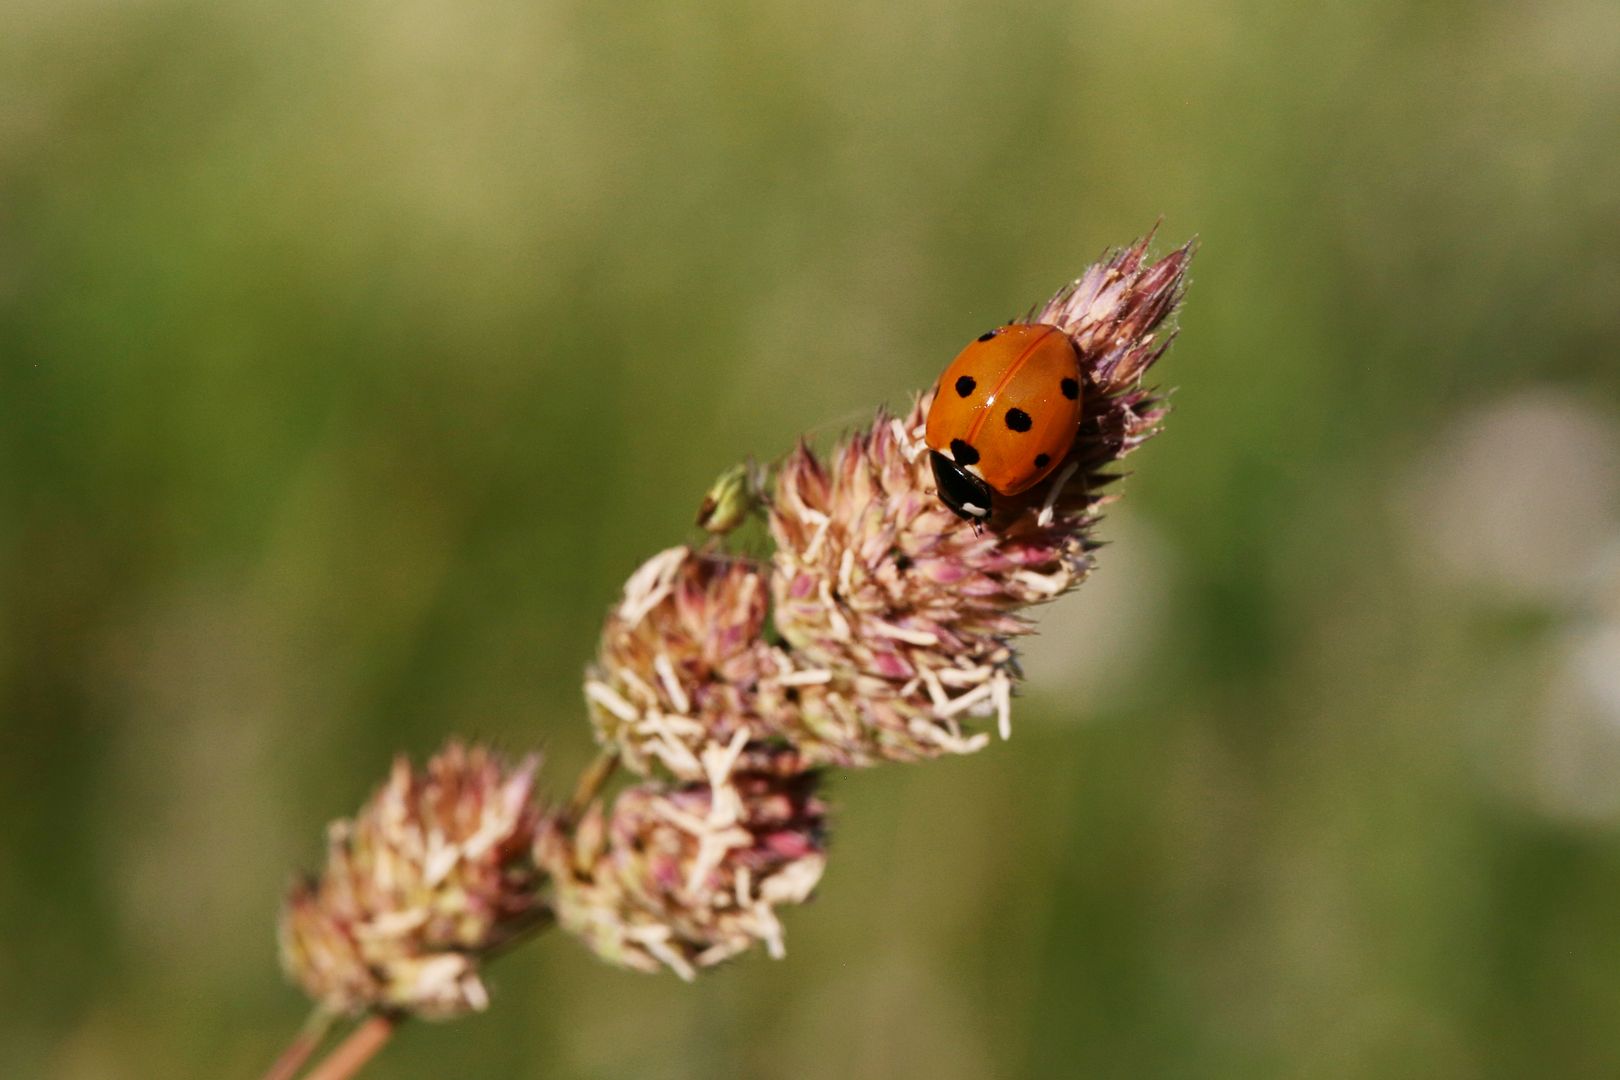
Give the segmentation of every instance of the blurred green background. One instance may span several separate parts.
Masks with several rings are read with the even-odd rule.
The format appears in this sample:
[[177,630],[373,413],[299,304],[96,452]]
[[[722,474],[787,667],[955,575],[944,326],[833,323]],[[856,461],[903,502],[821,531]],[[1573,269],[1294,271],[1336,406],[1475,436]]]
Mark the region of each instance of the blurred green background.
[[921,388],[970,336],[1026,307],[1164,214],[1161,247],[1201,236],[1180,341],[1160,370],[1177,403],[1166,433],[1138,455],[1095,579],[1047,616],[1010,742],[971,758],[838,777],[835,853],[817,903],[788,915],[789,958],[751,957],[692,986],[608,969],[560,937],[501,961],[486,1016],[402,1032],[375,1075],[643,1078],[1615,1076],[1620,1066],[1620,13],[1611,0],[1318,6],[1217,2],[835,5],[7,0],[0,18],[0,1076],[94,1078],[257,1075],[306,1008],[276,971],[272,922],[289,869],[318,859],[323,822],[354,809],[400,748],[422,756],[453,731],[547,750],[560,789],[591,752],[577,683],[603,612],[639,559],[686,537],[699,496],[722,467]]

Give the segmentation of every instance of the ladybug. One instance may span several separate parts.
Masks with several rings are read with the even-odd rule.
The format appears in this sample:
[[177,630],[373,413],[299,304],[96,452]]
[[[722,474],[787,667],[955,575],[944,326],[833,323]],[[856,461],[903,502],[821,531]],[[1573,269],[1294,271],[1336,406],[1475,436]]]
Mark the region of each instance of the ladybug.
[[1077,433],[1081,406],[1081,374],[1079,357],[1069,337],[1057,327],[1045,324],[1010,324],[982,334],[956,357],[940,378],[926,421],[925,438],[941,500],[963,519],[981,521],[991,516],[993,495],[1012,496],[1024,492],[1051,474],[1068,454]]

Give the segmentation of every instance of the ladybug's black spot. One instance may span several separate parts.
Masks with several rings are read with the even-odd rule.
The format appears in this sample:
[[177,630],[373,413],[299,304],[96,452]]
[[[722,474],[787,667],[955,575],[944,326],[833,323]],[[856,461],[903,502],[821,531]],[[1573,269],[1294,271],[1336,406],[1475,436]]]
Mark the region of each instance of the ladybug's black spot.
[[1043,453],[1036,456],[1035,461],[1035,467],[1038,469],[1044,469],[1049,463],[1051,459],[1049,455]]
[[995,329],[993,329],[980,335],[976,340],[979,342],[985,342],[990,340],[996,336],[999,331]]
[[1079,390],[1079,385],[1076,379],[1065,377],[1061,382],[1061,390],[1064,396],[1070,400],[1074,400],[1078,398]]
[[974,447],[960,439],[953,439],[950,444],[950,448],[953,459],[958,465],[975,465],[980,459],[980,455]]
[[955,383],[955,389],[959,396],[963,398],[967,398],[972,394],[976,387],[976,381],[972,376],[964,375],[958,378]]
[[1005,416],[1005,422],[1008,428],[1016,432],[1026,432],[1030,430],[1032,425],[1032,419],[1028,413],[1015,407],[1008,410]]

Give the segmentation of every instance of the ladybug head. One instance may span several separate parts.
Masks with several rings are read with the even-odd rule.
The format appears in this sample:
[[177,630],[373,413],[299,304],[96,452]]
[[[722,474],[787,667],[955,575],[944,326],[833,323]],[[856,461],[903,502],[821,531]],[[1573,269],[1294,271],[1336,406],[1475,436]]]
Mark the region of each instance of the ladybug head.
[[992,507],[992,492],[987,483],[937,451],[930,451],[931,462],[940,498],[959,517],[977,522],[989,518]]

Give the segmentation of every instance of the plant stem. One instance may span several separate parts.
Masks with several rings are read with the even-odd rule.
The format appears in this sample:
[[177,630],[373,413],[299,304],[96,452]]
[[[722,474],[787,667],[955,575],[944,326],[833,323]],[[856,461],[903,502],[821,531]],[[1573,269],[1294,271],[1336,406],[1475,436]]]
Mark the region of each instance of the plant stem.
[[316,1005],[298,1033],[272,1065],[263,1075],[262,1080],[292,1080],[314,1051],[325,1038],[337,1018],[336,1014],[321,1006]]
[[349,1080],[388,1042],[403,1019],[402,1015],[378,1013],[369,1017],[360,1024],[320,1063],[306,1075],[305,1080]]

